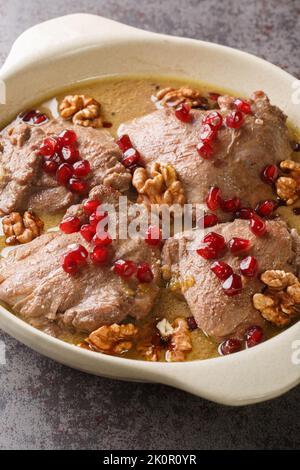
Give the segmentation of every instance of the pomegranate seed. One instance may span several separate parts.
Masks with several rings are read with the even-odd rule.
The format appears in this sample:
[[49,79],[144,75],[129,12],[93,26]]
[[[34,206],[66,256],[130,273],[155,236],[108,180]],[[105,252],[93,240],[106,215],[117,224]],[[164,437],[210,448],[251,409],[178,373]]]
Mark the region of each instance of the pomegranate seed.
[[250,220],[253,216],[254,215],[254,211],[250,208],[240,208],[235,214],[235,218],[240,219],[246,220]]
[[64,255],[63,256],[62,266],[65,271],[70,274],[74,274],[78,272],[79,267],[80,267],[86,264],[86,260],[88,256],[88,253],[86,249],[81,245],[74,245],[70,246],[70,251]]
[[239,210],[241,206],[241,202],[239,198],[235,197],[233,198],[221,201],[221,207],[224,212],[231,212],[229,213],[235,212]]
[[181,103],[175,110],[175,116],[181,121],[186,123],[190,123],[193,119],[193,115],[190,113],[191,107],[187,104],[185,103]]
[[115,262],[114,265],[113,269],[114,273],[122,277],[127,278],[131,277],[135,273],[137,269],[135,263],[131,261],[127,260],[127,261],[120,259]]
[[67,163],[64,163],[59,166],[59,167],[56,174],[56,178],[59,184],[64,186],[67,185],[72,177],[73,173],[73,169],[72,166]]
[[94,214],[93,212],[89,218],[90,225],[97,226],[97,224],[103,220],[108,217],[108,213],[106,212],[100,213],[94,212]]
[[90,225],[91,224],[86,224],[81,226],[80,231],[81,236],[88,242],[91,242],[96,232],[96,226]]
[[75,216],[71,216],[64,219],[60,224],[60,229],[63,233],[68,234],[74,233],[75,232],[79,232],[81,223],[79,218]]
[[104,121],[102,124],[103,128],[111,128],[113,126],[112,122]]
[[80,159],[80,156],[78,150],[72,146],[64,146],[61,150],[61,154],[64,161],[70,164],[72,164],[76,162]]
[[266,232],[267,229],[266,224],[262,219],[256,216],[257,217],[254,216],[250,221],[250,229],[253,233],[255,235],[258,237],[262,237]]
[[150,246],[159,246],[161,242],[162,234],[160,229],[158,226],[154,226],[153,225],[149,226],[147,231],[146,233],[145,242]]
[[64,255],[63,254],[62,266],[65,272],[72,275],[76,274],[78,272],[79,266],[72,253],[68,253]]
[[278,206],[276,202],[272,200],[266,200],[261,202],[256,206],[255,210],[258,215],[262,217],[270,217],[277,208]]
[[218,278],[219,279],[224,281],[225,280],[234,273],[231,267],[227,263],[220,261],[216,261],[210,268],[211,270]]
[[70,246],[70,249],[71,247],[70,253],[72,253],[78,264],[81,266],[86,264],[86,261],[88,257],[88,253],[86,249],[82,245],[78,244],[75,244]]
[[192,316],[186,318],[188,325],[188,326],[191,331],[198,329],[198,326],[194,317]]
[[219,188],[217,187],[211,187],[208,193],[208,195],[206,199],[206,203],[208,208],[213,211],[217,210],[219,208],[221,199],[221,192]]
[[137,269],[137,273],[136,275],[139,282],[144,283],[151,283],[153,280],[154,276],[148,263],[144,262],[139,265]]
[[246,332],[246,336],[245,334],[246,340],[246,344],[248,348],[255,346],[260,343],[262,342],[263,338],[264,335],[263,330],[260,326],[252,325]]
[[273,185],[277,178],[279,173],[278,169],[276,165],[268,165],[262,170],[261,177],[264,182],[268,184]]
[[218,218],[215,214],[209,213],[210,214],[206,214],[198,220],[197,224],[199,228],[203,229],[211,227],[217,224],[218,224]]
[[100,246],[95,246],[90,256],[91,259],[94,264],[103,264],[107,262],[109,257],[109,254],[107,248]]
[[201,126],[200,131],[200,140],[202,140],[204,142],[211,143],[214,138],[215,138],[216,134],[217,131],[209,124],[205,124]]
[[202,122],[203,124],[207,124],[211,126],[214,130],[218,130],[222,125],[223,123],[223,119],[220,113],[216,111],[211,111],[213,112],[209,112],[204,118]]
[[42,142],[44,143],[40,146],[39,153],[40,154],[47,157],[53,156],[57,151],[57,142],[55,138],[53,138],[49,137],[51,138],[47,138]]
[[232,274],[230,277],[225,280],[222,286],[224,293],[228,296],[234,296],[240,293],[242,289],[242,281],[241,276],[236,274]]
[[240,99],[235,99],[237,100],[234,100],[233,104],[235,108],[236,109],[241,112],[245,114],[252,114],[251,104],[248,102],[244,100]]
[[241,350],[241,343],[239,340],[232,338],[230,339],[229,339],[220,344],[219,349],[219,353],[222,355],[227,355],[238,352]]
[[116,142],[119,147],[124,154],[128,149],[129,149],[133,147],[129,136],[125,134],[119,138]]
[[59,136],[61,139],[63,146],[71,146],[77,142],[77,136],[75,132],[71,130],[63,130],[59,135]]
[[97,232],[95,236],[93,238],[93,243],[97,246],[107,246],[111,244],[112,244],[112,239],[108,233],[104,231],[102,232]]
[[86,193],[88,188],[86,182],[83,181],[78,178],[71,178],[69,181],[69,182],[68,186],[71,191],[78,194],[82,194]]
[[41,125],[45,123],[49,120],[47,116],[46,115],[35,110],[31,110],[20,115],[20,118],[25,122],[32,125]]
[[243,125],[244,119],[243,114],[239,111],[233,111],[226,116],[226,124],[228,128],[238,129]]
[[228,245],[231,252],[231,253],[236,254],[244,252],[250,249],[251,244],[249,240],[236,237],[234,237],[229,241]]
[[130,148],[124,152],[124,156],[122,160],[122,164],[127,168],[131,167],[132,165],[136,165],[139,163],[140,159],[140,155],[138,151],[133,148]]
[[211,259],[215,258],[222,252],[225,247],[225,242],[224,237],[214,232],[210,232],[204,237],[202,241],[202,245],[197,251],[197,253],[201,256],[206,259]]
[[204,159],[208,159],[207,160],[211,159],[211,158],[213,154],[213,150],[211,144],[208,142],[199,142],[197,145],[197,151],[200,156]]
[[86,200],[83,205],[83,209],[85,214],[88,216],[89,216],[95,212],[97,212],[96,211],[100,204],[100,202],[98,199],[94,199],[92,200]]
[[218,99],[221,95],[219,93],[211,92],[208,95],[209,99],[213,101],[217,101]]
[[241,261],[240,266],[240,270],[243,275],[247,277],[255,277],[258,271],[258,264],[256,259],[252,256],[248,256]]
[[57,171],[59,165],[54,161],[48,160],[44,161],[43,160],[42,167],[43,171],[48,174],[55,174]]
[[90,163],[87,161],[89,160],[81,160],[73,164],[74,175],[79,178],[83,178],[87,176],[90,172],[91,170]]

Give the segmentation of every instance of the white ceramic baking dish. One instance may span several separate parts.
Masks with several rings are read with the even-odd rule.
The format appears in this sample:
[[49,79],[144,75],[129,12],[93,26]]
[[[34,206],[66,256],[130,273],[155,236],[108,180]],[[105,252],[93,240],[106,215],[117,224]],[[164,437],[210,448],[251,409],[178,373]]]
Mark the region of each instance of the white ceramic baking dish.
[[[269,63],[248,54],[222,46],[199,41],[155,34],[132,28],[100,17],[83,14],[76,14],[52,20],[36,26],[22,34],[15,43],[0,73],[0,78],[6,85],[6,105],[0,105],[0,122],[12,117],[34,100],[39,100],[50,93],[81,80],[113,74],[162,74],[197,79],[220,87],[234,90],[246,95],[257,89],[265,90],[273,102],[285,111],[293,123],[300,127],[299,105],[292,103],[293,85],[296,81],[292,76]],[[254,348],[230,356],[207,360],[184,363],[152,363],[130,360],[92,353],[48,336],[25,323],[1,307],[0,312],[0,327],[26,345],[55,360],[88,373],[126,380],[159,382],[183,389],[194,394],[223,404],[242,405],[266,400],[284,393],[300,382],[300,352],[300,322],[274,338]]]

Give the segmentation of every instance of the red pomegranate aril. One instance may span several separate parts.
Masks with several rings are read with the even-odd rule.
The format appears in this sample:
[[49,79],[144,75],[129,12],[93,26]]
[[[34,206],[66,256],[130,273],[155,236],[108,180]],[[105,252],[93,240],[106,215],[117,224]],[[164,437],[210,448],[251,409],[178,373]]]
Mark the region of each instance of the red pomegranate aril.
[[68,188],[73,192],[79,194],[83,194],[87,192],[88,188],[86,182],[78,178],[71,178],[69,181]]
[[88,254],[87,250],[81,245],[80,244],[76,245],[71,245],[70,247],[70,251],[63,255],[62,266],[65,271],[70,274],[76,274],[78,271],[79,267],[81,267],[86,264],[87,256],[88,258]]
[[211,227],[217,224],[218,224],[218,218],[215,214],[209,213],[207,214],[206,214],[198,220],[197,224],[199,228],[203,229]]
[[218,130],[222,125],[223,123],[223,119],[220,113],[216,111],[211,111],[213,112],[209,112],[204,118],[202,122],[202,124],[207,124],[211,126],[214,130]]
[[58,164],[54,161],[49,160],[45,160],[44,162],[43,160],[42,167],[43,171],[48,174],[54,174],[57,172],[59,164]]
[[204,142],[211,143],[215,137],[217,132],[210,124],[205,124],[201,126],[200,131],[200,140],[202,140]]
[[96,232],[96,226],[94,226],[89,224],[85,224],[81,226],[80,231],[81,236],[88,242],[90,243],[92,240]]
[[93,250],[90,255],[90,257],[93,263],[96,264],[103,264],[107,262],[109,257],[109,254],[107,248],[103,246],[95,246]]
[[139,163],[140,159],[140,155],[138,151],[133,148],[130,148],[124,152],[124,156],[122,160],[122,164],[127,168],[131,167],[132,165],[136,165]]
[[232,213],[237,211],[239,210],[241,206],[241,202],[239,198],[235,197],[230,199],[224,200],[221,201],[221,207],[224,212]]
[[64,163],[59,166],[59,167],[56,174],[56,178],[59,184],[64,186],[68,184],[73,175],[73,170],[72,166],[67,163]]
[[80,159],[80,156],[78,151],[79,150],[72,146],[63,146],[61,150],[61,155],[64,161],[70,164],[74,164],[76,162]]
[[239,111],[233,111],[227,115],[226,118],[226,124],[228,128],[238,129],[242,126],[244,121],[244,117],[242,113]]
[[257,275],[258,269],[258,264],[256,259],[252,256],[248,256],[241,261],[240,266],[240,273],[247,277],[254,277]]
[[77,136],[75,132],[71,130],[63,130],[59,135],[59,136],[61,139],[63,145],[66,146],[71,146],[77,142]]
[[20,115],[20,117],[23,121],[32,125],[37,125],[37,126],[45,123],[49,120],[47,116],[46,115],[35,110],[31,110]]
[[260,217],[270,217],[277,208],[278,206],[276,202],[272,200],[266,200],[261,202],[256,206],[255,211]]
[[145,242],[150,246],[159,246],[161,243],[162,234],[160,228],[157,226],[152,225],[148,227],[145,238]]
[[224,237],[214,232],[210,232],[204,237],[202,241],[202,245],[200,247],[197,251],[197,253],[201,256],[206,259],[213,259],[219,256],[224,249],[225,247],[225,242]]
[[218,278],[219,279],[224,281],[233,274],[233,271],[231,267],[227,263],[220,261],[216,261],[210,268],[211,270]]
[[94,226],[98,226],[96,225],[103,220],[108,217],[108,213],[107,212],[99,213],[95,212],[90,215],[89,220],[90,224]]
[[88,216],[89,216],[95,212],[97,212],[96,211],[100,204],[100,201],[97,199],[89,199],[84,202],[83,207],[84,213]]
[[268,165],[262,170],[261,177],[264,182],[268,184],[273,185],[278,177],[279,172],[277,166],[275,165]]
[[42,142],[44,143],[40,146],[39,153],[40,154],[46,157],[50,157],[54,155],[57,151],[57,142],[55,138],[53,138],[49,137],[51,138],[47,138]]
[[240,293],[242,289],[242,280],[240,275],[236,274],[233,274],[227,278],[224,282],[222,286],[224,293],[228,296],[234,296]]
[[253,217],[250,221],[250,229],[254,235],[258,236],[256,237],[261,237],[266,233],[267,229],[266,222],[257,216],[253,216]]
[[198,329],[198,326],[194,317],[192,316],[186,318],[189,329],[191,331]]
[[64,255],[63,254],[62,262],[62,266],[65,272],[71,275],[73,275],[77,273],[79,268],[79,266],[72,253],[68,253]]
[[197,151],[200,156],[204,159],[208,160],[212,158],[213,154],[213,149],[210,143],[208,142],[199,142],[197,145]]
[[113,270],[115,274],[119,275],[121,277],[128,278],[132,276],[132,275],[136,273],[137,268],[134,262],[128,260],[124,260],[120,259],[121,260],[117,260],[114,264]]
[[254,211],[250,208],[240,208],[235,214],[235,218],[240,219],[246,220],[250,220],[253,216],[254,215]]
[[88,252],[85,248],[85,247],[80,244],[75,244],[70,246],[71,250],[69,251],[73,254],[74,258],[80,266],[85,265],[88,257]]
[[190,123],[193,119],[193,115],[190,113],[191,107],[187,104],[185,103],[181,103],[175,110],[175,116],[181,121],[186,123]]
[[68,234],[74,233],[79,231],[80,229],[81,223],[79,218],[75,216],[71,216],[64,219],[60,224],[60,229],[63,233]]
[[220,207],[221,197],[221,192],[219,188],[217,187],[211,187],[208,193],[206,200],[206,204],[209,209],[213,211],[215,211]]
[[129,149],[133,147],[129,136],[125,134],[121,136],[116,142],[119,147],[124,154],[128,149]]
[[263,330],[260,326],[254,325],[247,330],[245,335],[247,348],[250,348],[262,342],[264,334]]
[[240,238],[238,237],[234,237],[229,241],[228,245],[231,252],[231,253],[236,254],[245,252],[250,249],[251,245],[251,243],[249,240]]
[[252,114],[251,104],[248,102],[244,100],[240,99],[236,99],[233,103],[234,107],[239,111],[240,111],[245,114]]
[[228,339],[221,343],[219,347],[219,353],[222,355],[227,355],[235,353],[240,351],[242,347],[241,343],[239,340],[232,338],[230,339]]
[[111,244],[112,244],[112,239],[109,234],[109,233],[104,231],[102,232],[97,232],[93,238],[93,243],[97,246],[107,246]]
[[144,262],[139,265],[137,269],[137,273],[136,275],[139,282],[144,283],[150,283],[153,281],[154,277],[154,276],[149,265],[149,264]]
[[79,178],[83,178],[87,176],[90,172],[91,170],[90,163],[87,161],[89,160],[81,160],[73,164],[74,175]]

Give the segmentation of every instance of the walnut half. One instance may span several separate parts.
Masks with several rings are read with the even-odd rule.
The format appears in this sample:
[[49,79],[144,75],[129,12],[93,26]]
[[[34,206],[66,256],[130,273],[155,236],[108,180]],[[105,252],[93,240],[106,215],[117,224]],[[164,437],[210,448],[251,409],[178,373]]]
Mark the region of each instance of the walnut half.
[[156,97],[157,101],[159,101],[160,105],[165,106],[175,107],[183,103],[187,103],[194,108],[201,108],[207,106],[207,100],[202,96],[198,90],[185,86],[186,87],[175,88],[169,87],[162,89],[157,92]]
[[276,187],[277,195],[289,205],[293,204],[299,197],[300,193],[300,163],[290,160],[285,160],[280,163],[280,168],[283,170],[288,171],[288,175],[279,177],[276,182]]
[[280,270],[267,270],[261,276],[262,282],[267,286],[267,290],[263,293],[258,293],[253,296],[253,303],[255,308],[260,311],[261,315],[268,321],[280,327],[288,325],[291,322],[292,318],[299,314],[300,310],[300,283],[298,278],[294,274]]
[[152,165],[150,175],[145,168],[140,167],[135,170],[132,181],[133,186],[134,186],[139,194],[137,202],[146,204],[148,206],[152,204],[166,204],[170,205],[177,204],[184,205],[186,200],[182,184],[179,180],[175,168],[170,164],[162,165],[157,162]]
[[165,358],[167,362],[183,362],[186,358],[186,354],[192,350],[192,346],[191,337],[187,321],[183,318],[178,318],[174,321],[172,326],[174,330],[170,338],[168,349],[166,352]]
[[22,215],[17,212],[13,212],[2,219],[3,230],[5,237],[5,243],[8,245],[24,244],[30,242],[35,238],[41,235],[44,227],[44,224],[42,220],[31,212],[27,211]]
[[101,107],[100,103],[96,100],[88,96],[84,95],[69,95],[64,98],[59,107],[60,113],[63,119],[72,119],[73,123],[81,126],[88,127],[100,128],[103,126],[102,121],[100,117],[100,111]]
[[[137,336],[138,330],[132,323],[119,325],[117,324],[108,325],[110,326],[105,325],[94,331],[93,331],[85,341],[85,343],[91,346],[91,348],[96,350],[96,351],[105,353],[111,355],[119,355],[123,354],[131,349],[133,345],[132,340]],[[80,346],[83,347],[82,343]]]

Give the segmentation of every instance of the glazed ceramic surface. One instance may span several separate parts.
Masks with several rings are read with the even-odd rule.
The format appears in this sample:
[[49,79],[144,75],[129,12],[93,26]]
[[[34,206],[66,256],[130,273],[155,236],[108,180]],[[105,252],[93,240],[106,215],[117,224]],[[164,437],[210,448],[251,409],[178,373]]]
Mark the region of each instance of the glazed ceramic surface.
[[[82,80],[116,74],[167,75],[202,81],[248,96],[253,90],[262,89],[268,94],[272,102],[282,108],[293,124],[300,128],[300,118],[296,79],[280,69],[256,57],[233,49],[199,41],[159,35],[135,29],[97,16],[78,14],[55,19],[36,26],[22,34],[15,43],[8,58],[0,72],[0,79],[6,94],[6,104],[0,105],[0,123],[4,123],[33,102],[55,94],[59,90]],[[0,306],[0,328],[35,350],[59,362],[89,373],[125,380],[161,382],[223,404],[241,405],[263,401],[282,394],[300,382],[300,326],[299,322],[274,338],[256,347],[227,357],[182,363],[154,363],[124,359],[90,352],[48,336],[19,319],[4,308]]]

